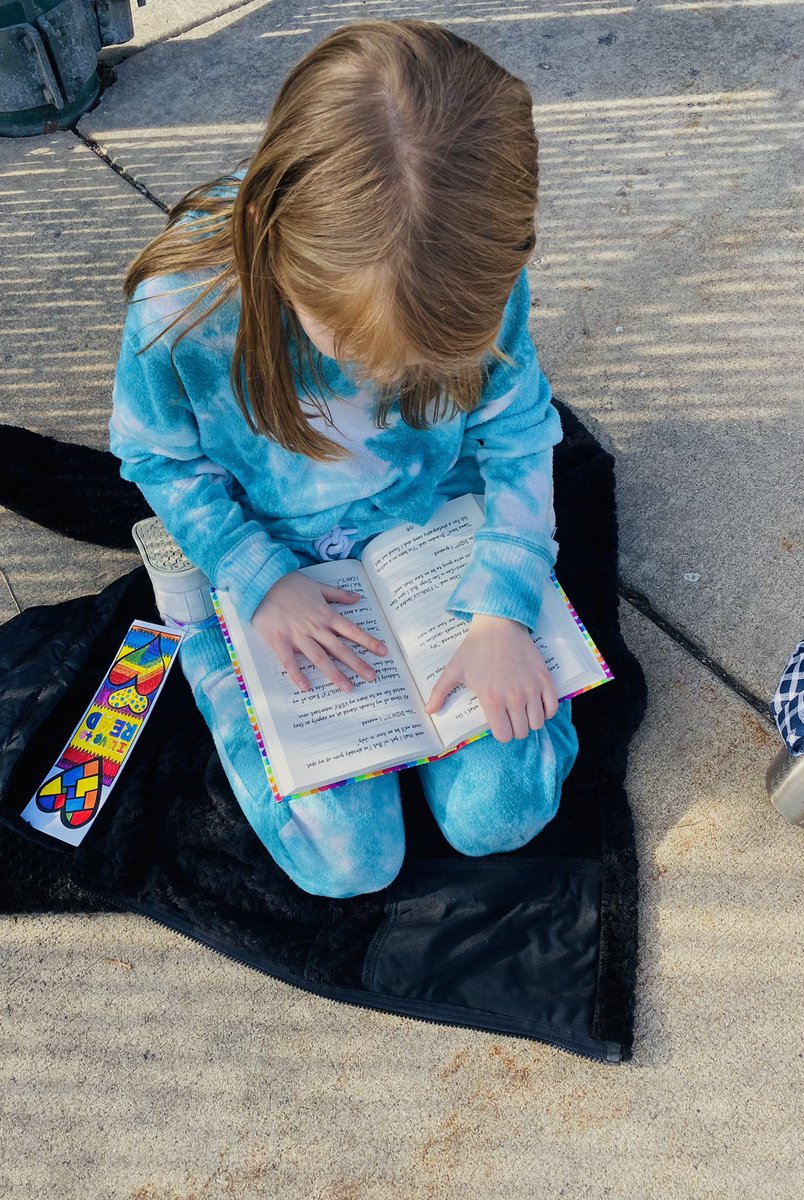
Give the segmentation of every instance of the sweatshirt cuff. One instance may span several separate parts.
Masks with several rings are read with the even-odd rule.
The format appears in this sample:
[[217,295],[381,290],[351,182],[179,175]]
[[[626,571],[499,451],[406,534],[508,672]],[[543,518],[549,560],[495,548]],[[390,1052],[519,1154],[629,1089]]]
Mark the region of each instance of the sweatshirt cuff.
[[501,537],[478,532],[470,559],[446,606],[448,611],[462,620],[471,621],[472,614],[479,613],[507,618],[519,622],[532,631],[538,618],[545,585],[555,562],[547,548],[524,544],[505,535]]
[[243,621],[250,621],[256,609],[270,588],[281,578],[301,566],[300,560],[290,549],[274,542],[265,534],[257,532],[251,535],[223,556],[217,565],[213,582],[218,589],[229,592],[238,614]]

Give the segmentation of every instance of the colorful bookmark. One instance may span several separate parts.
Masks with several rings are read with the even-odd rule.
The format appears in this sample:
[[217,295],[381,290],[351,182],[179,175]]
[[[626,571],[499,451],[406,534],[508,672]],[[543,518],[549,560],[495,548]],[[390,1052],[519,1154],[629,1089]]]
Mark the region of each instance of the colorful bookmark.
[[166,627],[135,621],[131,626],[103,681],[59,758],[32,799],[21,814],[33,827],[61,841],[75,846],[80,844],[111,791],[163,687],[168,673],[176,659],[183,635]]

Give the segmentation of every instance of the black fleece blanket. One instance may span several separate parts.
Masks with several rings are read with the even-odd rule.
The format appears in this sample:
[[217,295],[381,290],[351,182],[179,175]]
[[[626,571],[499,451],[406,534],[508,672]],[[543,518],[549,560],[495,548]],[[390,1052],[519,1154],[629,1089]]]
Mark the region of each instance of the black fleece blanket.
[[[79,720],[132,619],[158,619],[145,569],[139,568],[96,595],[27,610],[0,629],[0,835],[3,840],[0,909],[7,912],[84,911],[115,907],[139,912],[277,978],[334,999],[421,1019],[537,1039],[595,1059],[614,1063],[630,1056],[637,943],[637,872],[632,823],[624,786],[628,745],[644,713],[644,675],[619,633],[613,460],[564,406],[558,404],[566,437],[554,454],[559,553],[557,573],[614,673],[615,680],[572,701],[581,748],[555,819],[533,842],[515,852],[479,858],[460,856],[446,843],[423,800],[415,770],[401,773],[407,847],[404,868],[391,886],[378,893],[341,900],[305,894],[274,864],[241,813],[180,669],[174,671],[112,795],[80,848],[64,848],[19,821],[20,814]],[[149,513],[136,488],[121,481],[112,455],[0,426],[0,503],[49,528],[98,544],[129,547],[131,522]],[[83,481],[70,499],[69,479]]]

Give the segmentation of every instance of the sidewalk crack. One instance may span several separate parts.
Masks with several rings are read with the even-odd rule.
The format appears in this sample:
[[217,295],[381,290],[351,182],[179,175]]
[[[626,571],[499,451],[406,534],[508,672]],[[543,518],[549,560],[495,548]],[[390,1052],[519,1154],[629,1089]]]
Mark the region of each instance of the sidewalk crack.
[[660,629],[702,665],[721,682],[755,710],[764,720],[770,728],[774,728],[769,702],[763,700],[719,663],[714,660],[702,647],[674,625],[657,610],[645,595],[628,586],[620,577],[618,583],[618,594]]
[[16,596],[9,580],[4,570],[0,567],[0,577],[5,585],[6,588],[17,611],[17,614],[21,614],[22,609]]
[[136,179],[127,171],[114,162],[110,157],[91,136],[74,127],[70,130],[94,154],[138,192],[149,200],[164,213],[168,214],[171,207],[152,193],[146,185]]

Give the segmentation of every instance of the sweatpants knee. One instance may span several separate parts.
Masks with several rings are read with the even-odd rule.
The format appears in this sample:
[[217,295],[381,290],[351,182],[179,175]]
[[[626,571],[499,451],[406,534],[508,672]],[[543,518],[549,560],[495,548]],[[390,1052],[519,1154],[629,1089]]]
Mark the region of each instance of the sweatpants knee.
[[496,826],[485,831],[481,828],[470,829],[463,823],[460,828],[450,828],[448,824],[442,825],[442,831],[447,841],[461,854],[472,857],[481,857],[492,854],[511,852],[525,846],[542,831],[552,818],[555,810],[536,815],[531,822],[521,824],[516,827],[504,826]]
[[182,647],[182,665],[198,705],[212,733],[223,766],[244,815],[277,865],[306,893],[334,898],[346,898],[383,890],[397,877],[404,859],[405,837],[397,776],[391,775],[353,783],[347,788],[316,793],[277,804],[271,793],[257,743],[249,723],[238,682],[230,664],[224,640],[218,628],[195,632]]
[[489,737],[472,743],[457,754],[433,761],[418,769],[428,804],[445,838],[461,854],[472,857],[513,851],[527,845],[553,819],[559,806],[562,783],[577,753],[577,740],[568,709],[564,709],[537,731],[532,731],[528,737],[501,744]]
[[404,860],[404,846],[371,863],[350,862],[321,862],[313,873],[308,862],[296,864],[290,857],[281,863],[283,870],[300,888],[310,894],[339,899],[343,899],[380,891],[389,886],[399,874]]
[[398,782],[394,775],[357,782],[346,788],[291,800],[274,815],[280,820],[268,847],[278,864],[305,892],[334,898],[346,898],[382,890],[394,880],[402,867],[405,851],[405,836]]

